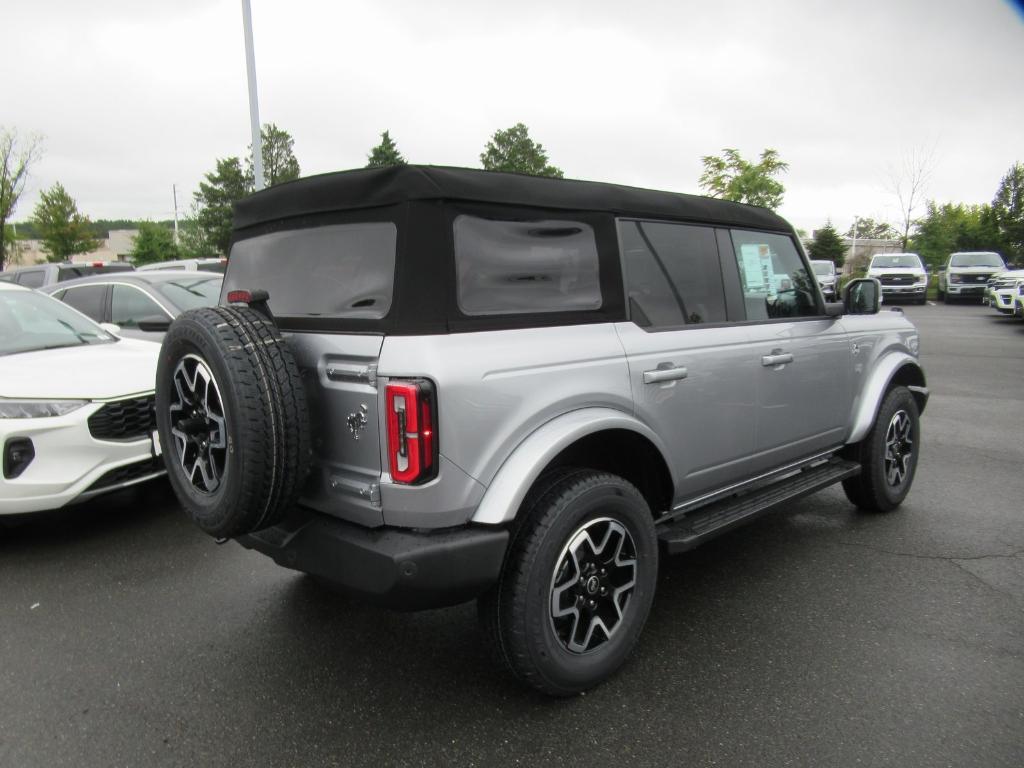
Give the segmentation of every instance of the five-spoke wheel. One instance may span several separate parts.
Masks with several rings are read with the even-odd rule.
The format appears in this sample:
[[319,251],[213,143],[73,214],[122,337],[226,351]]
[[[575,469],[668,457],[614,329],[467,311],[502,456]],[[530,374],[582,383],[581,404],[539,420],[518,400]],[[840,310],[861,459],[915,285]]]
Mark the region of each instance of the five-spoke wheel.
[[215,492],[220,485],[226,469],[227,437],[227,422],[224,406],[216,380],[207,364],[195,354],[188,354],[180,360],[173,373],[173,383],[168,410],[176,457],[188,479],[196,490],[207,494]]

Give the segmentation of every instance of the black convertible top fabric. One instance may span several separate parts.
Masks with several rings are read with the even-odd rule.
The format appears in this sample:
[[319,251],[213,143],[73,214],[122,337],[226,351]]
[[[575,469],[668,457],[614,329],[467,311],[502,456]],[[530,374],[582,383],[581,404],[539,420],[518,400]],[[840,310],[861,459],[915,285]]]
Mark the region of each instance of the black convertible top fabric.
[[721,225],[790,232],[791,228],[785,220],[767,209],[705,197],[595,182],[544,178],[517,174],[448,167],[407,165],[394,167],[351,170],[303,178],[256,193],[235,204],[234,228],[240,230],[255,225],[304,215],[371,208],[418,200],[445,200],[525,206],[536,208],[602,212],[618,215],[695,221]]

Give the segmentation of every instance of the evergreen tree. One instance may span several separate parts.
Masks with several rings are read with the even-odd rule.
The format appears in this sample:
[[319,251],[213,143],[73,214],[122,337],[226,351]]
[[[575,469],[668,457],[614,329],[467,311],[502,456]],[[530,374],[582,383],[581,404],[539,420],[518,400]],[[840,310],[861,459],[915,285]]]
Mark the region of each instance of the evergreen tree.
[[[300,167],[293,150],[294,140],[288,132],[271,123],[266,123],[261,130],[261,138],[264,181],[267,187],[299,178]],[[252,148],[250,144],[246,162],[245,178],[250,189],[255,188],[255,173],[252,161]]]
[[991,206],[993,217],[1006,251],[1004,255],[1014,262],[1024,261],[1024,165],[1018,162],[1013,165],[1002,179]]
[[847,246],[829,220],[825,226],[814,231],[814,236],[808,248],[808,254],[811,259],[833,261],[837,269],[843,267]]
[[398,166],[407,164],[407,162],[397,148],[396,144],[391,138],[388,131],[386,129],[381,135],[381,142],[371,150],[368,156],[366,167],[379,167]]
[[132,249],[128,255],[133,264],[138,265],[173,260],[180,258],[179,250],[174,240],[173,231],[161,224],[150,221],[144,221],[139,224],[139,233],[134,237]]
[[65,261],[75,254],[88,253],[99,247],[100,241],[91,235],[91,221],[79,212],[76,203],[58,181],[51,188],[41,193],[39,202],[34,210],[33,221],[42,243],[42,248],[48,255],[48,261],[53,262]]
[[547,154],[542,145],[533,141],[529,136],[527,125],[518,123],[510,128],[496,131],[480,156],[480,160],[485,170],[517,173],[558,178],[563,178],[563,171],[549,164]]
[[196,208],[196,222],[205,240],[215,251],[217,255],[227,255],[232,235],[233,204],[251,192],[251,185],[242,169],[240,160],[236,156],[217,160],[215,171],[205,174],[206,182],[201,182],[199,191],[194,193]]

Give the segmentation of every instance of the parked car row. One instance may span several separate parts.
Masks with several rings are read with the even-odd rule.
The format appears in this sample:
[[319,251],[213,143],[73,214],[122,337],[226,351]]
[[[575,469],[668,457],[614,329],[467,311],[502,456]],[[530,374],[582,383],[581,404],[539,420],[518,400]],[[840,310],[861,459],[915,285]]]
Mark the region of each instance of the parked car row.
[[41,288],[69,280],[92,275],[109,275],[113,273],[177,270],[224,273],[227,260],[219,258],[198,258],[151,263],[137,267],[129,263],[117,261],[97,261],[82,263],[67,262],[40,264],[12,268],[0,273],[0,282],[9,282],[31,288]]
[[189,309],[216,305],[223,276],[197,271],[160,271],[103,270],[88,277],[61,280],[40,291],[11,280],[0,281],[0,449],[3,455],[0,476],[0,517],[63,507],[165,475],[156,426],[154,395],[159,343],[174,317]]

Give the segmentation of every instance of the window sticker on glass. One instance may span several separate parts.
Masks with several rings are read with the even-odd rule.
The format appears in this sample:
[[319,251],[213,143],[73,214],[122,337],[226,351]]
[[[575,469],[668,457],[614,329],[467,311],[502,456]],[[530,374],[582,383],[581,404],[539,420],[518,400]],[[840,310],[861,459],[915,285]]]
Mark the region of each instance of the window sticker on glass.
[[753,294],[775,295],[776,290],[776,282],[770,247],[766,244],[743,244],[740,249],[741,255],[741,263],[746,293]]

